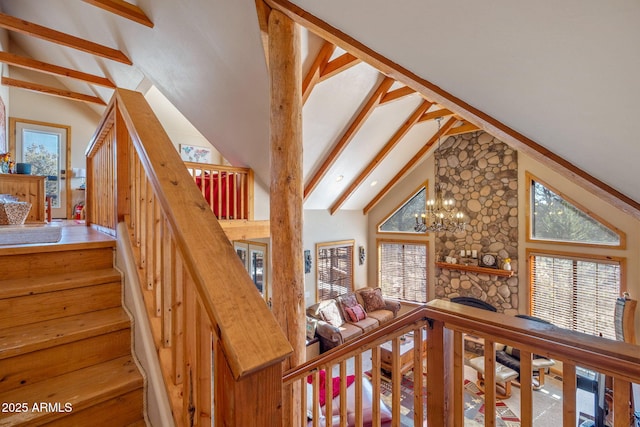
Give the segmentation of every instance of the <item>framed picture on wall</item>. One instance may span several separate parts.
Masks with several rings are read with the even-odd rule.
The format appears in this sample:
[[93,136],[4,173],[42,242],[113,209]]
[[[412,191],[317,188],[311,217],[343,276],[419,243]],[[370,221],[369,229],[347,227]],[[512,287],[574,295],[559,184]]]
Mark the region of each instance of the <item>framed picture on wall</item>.
[[204,147],[184,144],[180,144],[180,153],[181,159],[188,162],[205,163],[212,163],[212,152],[211,148]]

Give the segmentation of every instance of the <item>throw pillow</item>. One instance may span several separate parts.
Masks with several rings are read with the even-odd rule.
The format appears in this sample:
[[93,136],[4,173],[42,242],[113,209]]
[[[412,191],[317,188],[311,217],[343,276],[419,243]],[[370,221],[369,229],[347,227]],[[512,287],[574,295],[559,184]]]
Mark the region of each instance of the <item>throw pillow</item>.
[[326,305],[320,309],[320,314],[323,320],[335,327],[339,327],[343,325],[344,321],[340,313],[336,304],[335,303],[331,303]]
[[361,291],[361,296],[363,300],[364,304],[364,308],[366,312],[370,312],[386,308],[385,302],[379,287],[374,289]]
[[356,304],[355,306],[351,307],[346,307],[345,310],[347,313],[351,322],[357,322],[365,319],[367,316],[363,308],[360,304]]
[[[324,406],[326,402],[326,370],[319,370],[319,400],[320,406]],[[332,377],[332,398],[339,396],[340,392],[340,377]],[[346,387],[350,386],[355,380],[355,375],[348,375],[346,378]],[[313,380],[313,376],[309,375],[307,378],[307,383],[312,384]],[[311,391],[312,394],[312,388]]]

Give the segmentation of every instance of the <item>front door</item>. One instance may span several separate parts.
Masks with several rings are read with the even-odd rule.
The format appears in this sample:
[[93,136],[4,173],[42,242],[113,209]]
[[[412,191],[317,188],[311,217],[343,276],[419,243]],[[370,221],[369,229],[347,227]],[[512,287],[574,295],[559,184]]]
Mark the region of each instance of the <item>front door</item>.
[[46,176],[45,185],[45,191],[52,204],[52,217],[60,219],[69,218],[69,208],[67,200],[69,189],[66,177],[70,146],[68,139],[68,127],[16,119],[15,126],[15,155],[16,163],[27,163],[31,165],[31,175],[37,175]]

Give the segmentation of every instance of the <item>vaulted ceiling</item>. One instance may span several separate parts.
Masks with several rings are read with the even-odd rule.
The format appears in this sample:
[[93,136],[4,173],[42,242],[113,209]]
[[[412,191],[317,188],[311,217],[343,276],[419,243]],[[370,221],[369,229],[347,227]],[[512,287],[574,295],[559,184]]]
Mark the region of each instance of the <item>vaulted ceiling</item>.
[[[446,2],[358,0],[349,1],[269,0],[270,7],[288,9],[313,31],[302,30],[304,108],[303,112],[305,209],[368,209],[385,191],[385,187],[426,157],[438,140],[436,117],[442,117],[442,135],[483,128],[517,147],[542,155],[550,154],[552,167],[562,158],[569,173],[613,196],[640,218],[640,188],[635,164],[640,158],[640,148],[633,124],[640,113],[640,85],[635,81],[640,72],[640,7],[639,3],[570,0],[559,5],[555,2]],[[251,166],[262,186],[269,182],[269,98],[268,75],[260,32],[260,18],[255,1],[189,0],[143,0],[127,3],[117,0],[0,0],[0,26],[9,29],[9,53],[2,53],[4,83],[77,99],[100,113],[112,92],[111,84],[134,90],[150,80],[232,164]]]

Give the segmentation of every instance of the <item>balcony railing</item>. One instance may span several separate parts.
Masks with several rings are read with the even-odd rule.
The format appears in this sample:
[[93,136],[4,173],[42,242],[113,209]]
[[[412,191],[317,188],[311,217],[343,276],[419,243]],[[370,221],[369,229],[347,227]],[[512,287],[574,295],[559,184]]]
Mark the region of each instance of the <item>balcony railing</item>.
[[188,162],[184,163],[211,209],[219,220],[253,220],[253,173],[251,169],[245,168]]
[[[332,425],[379,425],[385,420],[379,395],[373,396],[371,408],[363,408],[362,399],[349,400],[349,395],[364,396],[367,389],[362,382],[370,382],[373,390],[380,391],[381,375],[381,352],[384,345],[388,358],[386,368],[391,370],[391,397],[387,401],[391,406],[391,418],[387,425],[400,425],[401,375],[397,375],[407,363],[399,350],[407,333],[410,333],[413,344],[412,358],[414,401],[413,425],[448,426],[464,426],[464,335],[469,334],[484,340],[485,392],[485,408],[496,407],[495,342],[519,348],[521,355],[520,382],[520,417],[522,426],[532,426],[534,417],[533,394],[532,354],[541,355],[562,363],[562,420],[558,419],[556,425],[575,427],[577,418],[576,407],[577,369],[586,369],[607,375],[613,383],[613,400],[609,407],[609,417],[615,427],[630,427],[631,383],[640,384],[640,347],[633,345],[565,330],[538,322],[437,300],[426,305],[343,346],[338,347],[303,365],[286,373],[283,378],[284,384],[296,384],[301,390],[301,411],[304,425],[309,414],[314,426],[322,425],[319,405],[312,405],[311,413],[307,414],[307,393],[315,403],[320,399],[320,370],[327,371],[326,378],[341,377],[337,400],[332,401],[334,393],[332,381],[325,381],[325,414],[333,414]],[[496,412],[485,410],[485,426],[496,426]],[[348,391],[346,377],[355,374],[353,395]],[[423,346],[423,336],[426,341],[426,352],[414,350]],[[364,363],[371,366],[370,372],[363,372]],[[423,413],[423,403],[426,399],[427,410]],[[338,401],[339,411],[332,406]]]

